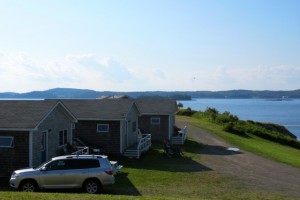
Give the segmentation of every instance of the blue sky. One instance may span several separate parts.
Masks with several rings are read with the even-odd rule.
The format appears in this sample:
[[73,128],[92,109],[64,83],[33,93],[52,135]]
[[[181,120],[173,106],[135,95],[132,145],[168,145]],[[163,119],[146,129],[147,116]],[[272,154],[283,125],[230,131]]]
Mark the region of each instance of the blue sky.
[[107,90],[114,91],[154,91],[159,90],[178,91],[248,89],[255,90],[291,90],[300,89],[300,0],[161,0],[126,1],[76,0],[0,0],[0,92],[26,92],[36,90],[44,90],[57,87],[91,89],[99,91]]

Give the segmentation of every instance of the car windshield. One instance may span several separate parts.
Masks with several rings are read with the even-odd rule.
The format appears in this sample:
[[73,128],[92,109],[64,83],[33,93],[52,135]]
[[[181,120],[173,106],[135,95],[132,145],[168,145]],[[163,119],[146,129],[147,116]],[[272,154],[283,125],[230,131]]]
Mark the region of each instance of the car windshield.
[[46,164],[51,161],[47,161],[42,163],[36,167],[34,167],[32,168],[37,170],[41,168]]

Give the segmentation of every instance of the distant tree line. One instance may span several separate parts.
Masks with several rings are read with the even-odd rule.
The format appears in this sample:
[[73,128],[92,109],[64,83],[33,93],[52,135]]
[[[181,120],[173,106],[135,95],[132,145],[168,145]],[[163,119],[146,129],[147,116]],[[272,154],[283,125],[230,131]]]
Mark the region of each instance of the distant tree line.
[[190,100],[192,99],[191,96],[184,94],[178,94],[174,95],[168,95],[164,96],[160,95],[142,95],[136,98],[151,99],[166,99],[181,100]]
[[10,92],[0,93],[0,98],[36,98],[40,99],[49,98],[95,98],[103,96],[115,96],[126,95],[133,98],[169,98],[177,100],[190,100],[193,98],[251,98],[261,98],[277,100],[286,100],[294,98],[300,98],[300,90],[286,91],[274,91],[264,90],[260,91],[250,90],[239,90],[217,91],[155,91],[133,92],[125,92],[103,91],[97,91],[85,89],[65,88],[56,88],[43,91],[35,91],[24,93],[18,93]]

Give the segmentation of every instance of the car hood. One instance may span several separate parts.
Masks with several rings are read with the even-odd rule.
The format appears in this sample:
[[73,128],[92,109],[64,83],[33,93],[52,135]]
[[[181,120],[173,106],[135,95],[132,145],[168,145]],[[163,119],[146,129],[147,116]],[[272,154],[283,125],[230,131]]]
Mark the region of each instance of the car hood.
[[24,168],[26,169],[22,169],[14,171],[14,172],[19,174],[24,173],[30,173],[38,171],[32,168]]

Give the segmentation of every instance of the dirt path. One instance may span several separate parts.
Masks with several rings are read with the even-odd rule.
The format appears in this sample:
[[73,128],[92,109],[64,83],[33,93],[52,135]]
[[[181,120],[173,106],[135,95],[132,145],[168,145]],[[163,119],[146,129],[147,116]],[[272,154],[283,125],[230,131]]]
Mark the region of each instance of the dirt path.
[[272,161],[245,151],[230,151],[226,149],[231,146],[218,137],[196,127],[185,121],[181,121],[177,120],[176,125],[179,127],[188,126],[188,136],[193,137],[196,141],[205,145],[200,153],[203,154],[201,164],[202,164],[221,174],[233,177],[243,181],[247,187],[272,193],[278,193],[284,195],[295,197],[300,197],[300,169]]

